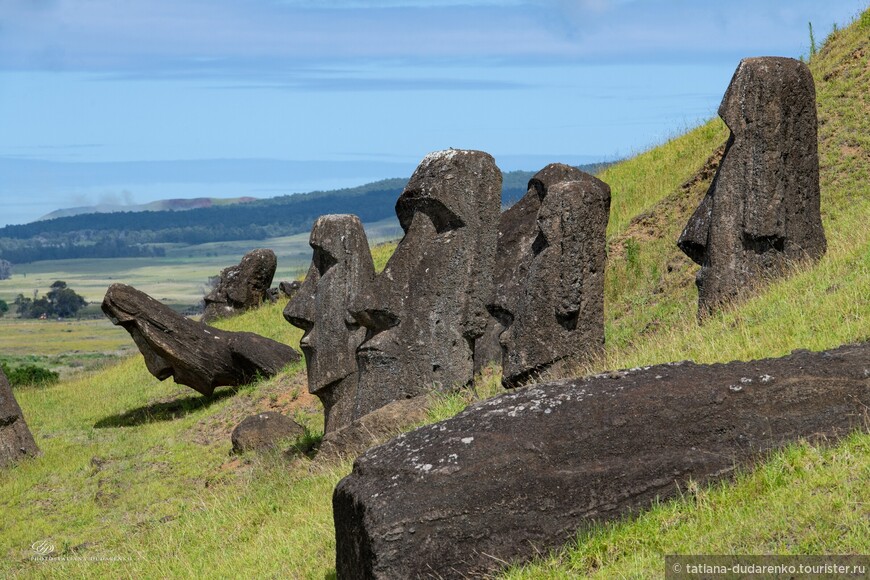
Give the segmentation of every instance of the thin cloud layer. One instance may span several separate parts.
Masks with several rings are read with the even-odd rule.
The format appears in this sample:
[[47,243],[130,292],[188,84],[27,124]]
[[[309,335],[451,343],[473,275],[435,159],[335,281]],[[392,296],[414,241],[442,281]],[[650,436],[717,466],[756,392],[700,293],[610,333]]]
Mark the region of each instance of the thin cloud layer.
[[727,3],[691,0],[664,2],[616,0],[429,0],[421,3],[398,0],[312,2],[308,0],[139,0],[119,3],[115,0],[6,0],[0,9],[0,69],[133,72],[143,74],[175,70],[195,75],[216,70],[227,76],[243,75],[251,63],[263,59],[290,67],[311,67],[330,62],[410,61],[424,66],[431,62],[477,62],[481,60],[545,62],[628,62],[685,59],[733,58],[735,54],[781,53],[806,40],[806,22],[813,20],[820,24],[843,20],[863,7],[863,0],[840,1],[836,7],[808,0],[738,0]]

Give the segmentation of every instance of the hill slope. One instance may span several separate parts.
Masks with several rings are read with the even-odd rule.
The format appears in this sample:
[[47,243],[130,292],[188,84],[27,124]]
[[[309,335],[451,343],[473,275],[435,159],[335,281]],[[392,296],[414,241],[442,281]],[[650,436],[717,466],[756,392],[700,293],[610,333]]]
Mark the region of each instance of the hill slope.
[[[334,569],[331,490],[350,464],[320,470],[301,460],[288,467],[280,457],[229,457],[229,432],[243,414],[270,407],[295,415],[315,433],[321,425],[317,405],[305,391],[303,368],[298,364],[277,378],[235,390],[223,389],[209,402],[184,387],[158,382],[147,374],[141,358],[135,357],[102,372],[42,390],[26,389],[16,393],[44,456],[0,474],[0,506],[24,525],[0,528],[0,571],[43,577],[235,577],[241,569],[247,576],[322,578]],[[776,356],[797,348],[821,349],[870,337],[870,180],[870,116],[866,96],[870,91],[870,10],[858,22],[834,35],[812,63],[819,97],[823,214],[830,249],[821,263],[762,289],[754,299],[697,327],[693,267],[680,261],[673,240],[708,182],[711,167],[703,168],[727,134],[718,120],[645,153],[610,168],[601,176],[613,186],[613,213],[609,234],[610,261],[606,280],[607,354],[588,368],[597,370],[689,358],[709,362]],[[685,498],[656,509],[636,519],[590,530],[562,552],[507,574],[520,578],[571,578],[599,573],[604,577],[660,577],[665,553],[867,553],[870,549],[870,435],[859,434],[830,450],[800,444],[775,456],[756,472],[714,489],[687,489]],[[297,345],[300,333],[282,321],[280,302],[224,323],[225,328],[249,330]],[[466,394],[445,398],[430,419],[444,418],[460,410],[473,396]],[[58,560],[44,563],[32,558],[42,541],[53,546]],[[497,391],[497,371],[478,386],[481,395]]]

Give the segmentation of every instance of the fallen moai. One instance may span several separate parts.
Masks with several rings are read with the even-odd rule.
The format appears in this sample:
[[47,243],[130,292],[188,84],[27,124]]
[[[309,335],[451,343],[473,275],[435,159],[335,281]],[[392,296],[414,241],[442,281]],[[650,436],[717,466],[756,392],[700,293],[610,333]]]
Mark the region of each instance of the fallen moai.
[[551,163],[529,181],[529,191],[518,204],[503,214],[500,224],[494,299],[489,308],[503,330],[499,336],[502,351],[503,383],[510,388],[535,379],[536,375],[547,370],[553,370],[564,361],[582,359],[598,351],[604,344],[604,276],[606,257],[606,229],[609,217],[610,187],[594,177],[570,166]]
[[710,365],[683,362],[531,386],[474,405],[454,418],[406,433],[359,456],[350,475],[337,484],[333,498],[336,539],[336,567],[339,578],[460,578],[489,574],[506,562],[521,561],[560,546],[593,521],[615,519],[650,505],[655,499],[673,497],[691,481],[701,484],[725,477],[763,457],[766,452],[805,437],[831,441],[867,424],[870,405],[870,342],[817,353],[799,350],[784,358]]
[[277,266],[277,258],[271,249],[255,249],[244,256],[238,265],[229,267],[221,271],[217,286],[204,298],[205,306],[202,318],[203,323],[210,323],[216,320],[233,316],[272,300],[270,288]]
[[306,331],[299,344],[306,359],[309,391],[320,399],[324,406],[325,420],[324,433],[329,433],[346,425],[358,417],[357,406],[358,369],[356,351],[367,333],[348,313],[349,302],[374,279],[374,268],[365,232],[358,217],[350,215],[327,215],[319,218],[314,224],[310,237],[310,244],[313,249],[312,263],[304,281],[283,311],[286,321]]
[[26,423],[22,411],[15,398],[7,378],[0,368],[0,469],[4,468],[21,459],[38,455],[40,452]]
[[101,309],[113,323],[122,326],[129,332],[144,358],[149,372],[161,381],[172,376],[176,383],[186,385],[207,396],[218,386],[235,386],[249,383],[257,378],[274,376],[285,366],[300,359],[300,355],[289,346],[253,333],[223,331],[186,318],[144,293],[128,285],[114,284],[108,288]]
[[806,259],[819,259],[826,251],[826,242],[820,214],[819,168],[817,146],[817,123],[814,81],[807,65],[794,59],[775,57],[742,59],[719,107],[719,114],[731,131],[723,158],[709,191],[689,221],[677,242],[680,249],[701,267],[696,279],[699,295],[699,319],[750,290],[759,281],[782,273],[790,263]]
[[417,168],[396,204],[396,212],[405,234],[383,271],[355,299],[350,310],[355,320],[367,330],[366,339],[356,351],[359,368],[358,417],[396,400],[408,398],[436,389],[447,389],[468,384],[473,378],[473,344],[485,330],[487,318],[485,303],[491,291],[502,175],[491,156],[483,152],[451,149],[428,154]]

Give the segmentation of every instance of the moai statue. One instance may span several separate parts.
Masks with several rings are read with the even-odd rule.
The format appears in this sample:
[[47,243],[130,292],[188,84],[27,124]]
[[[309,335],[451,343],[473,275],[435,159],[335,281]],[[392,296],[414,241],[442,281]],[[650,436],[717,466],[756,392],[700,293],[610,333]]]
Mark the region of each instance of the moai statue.
[[1,368],[0,371],[0,470],[22,459],[39,455],[40,452],[30,431],[25,421],[22,411],[15,398],[10,385]]
[[396,400],[412,397],[434,389],[448,389],[469,384],[473,377],[473,353],[475,341],[484,333],[487,317],[485,303],[491,291],[502,178],[493,158],[484,152],[454,149],[427,154],[416,170],[396,204],[396,212],[405,234],[383,271],[369,288],[356,299],[351,310],[355,319],[367,329],[366,338],[356,353],[360,369],[359,392],[360,410],[364,414]]
[[356,352],[367,332],[347,313],[350,302],[360,290],[370,284],[374,277],[374,268],[366,235],[360,220],[355,215],[327,215],[319,218],[311,229],[310,244],[314,252],[311,266],[304,281],[283,311],[287,321],[305,331],[300,346],[306,359],[309,391],[319,397],[325,408],[325,434],[340,428],[357,418],[356,411],[358,372]]
[[[549,166],[531,181],[530,193],[540,200],[528,199],[530,209],[539,203],[533,236],[527,230],[502,245],[506,252],[511,244],[515,256],[508,272],[500,273],[506,282],[495,287],[495,298],[489,309],[505,327],[500,337],[503,353],[503,385],[508,388],[523,385],[536,379],[544,371],[556,371],[570,361],[582,360],[599,351],[604,344],[604,323],[603,304],[606,255],[606,229],[609,217],[610,187],[599,179],[579,171],[573,174],[557,166]],[[555,181],[564,175],[571,181]]]
[[742,59],[719,107],[719,114],[731,131],[721,163],[708,192],[686,226],[677,243],[681,250],[701,267],[696,279],[699,295],[699,319],[746,292],[759,280],[781,274],[790,262],[820,258],[827,249],[820,213],[819,171],[817,148],[817,124],[814,82],[808,67],[798,60],[777,57]]
[[[538,233],[538,214],[549,187],[562,181],[581,180],[585,173],[574,167],[559,163],[551,163],[535,174],[529,181],[526,194],[516,203],[500,215],[495,263],[493,274],[494,289],[502,296],[501,302],[516,304],[524,290],[532,257],[532,245]],[[502,365],[502,348],[499,337],[506,327],[497,315],[491,315],[485,333],[475,344],[474,360],[476,373],[492,362]],[[494,309],[492,299],[487,308]]]
[[219,319],[235,316],[272,299],[270,288],[277,266],[277,257],[271,249],[255,249],[245,255],[239,264],[223,269],[220,274],[217,287],[204,298],[205,307],[201,322],[208,324]]
[[139,349],[150,373],[161,381],[173,376],[175,383],[186,385],[206,396],[211,396],[217,386],[236,386],[249,383],[260,377],[272,377],[288,365],[301,359],[300,355],[289,346],[250,332],[234,332],[217,329],[186,318],[147,294],[125,284],[114,284],[108,288],[101,307],[104,313],[113,323],[126,329]]

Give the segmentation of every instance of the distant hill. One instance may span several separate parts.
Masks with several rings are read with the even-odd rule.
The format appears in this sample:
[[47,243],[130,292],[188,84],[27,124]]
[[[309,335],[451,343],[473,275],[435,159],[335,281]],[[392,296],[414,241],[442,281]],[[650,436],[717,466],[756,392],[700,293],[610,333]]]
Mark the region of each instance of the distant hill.
[[[230,205],[213,203],[209,206],[193,208],[186,211],[144,208],[137,210],[127,208],[111,213],[92,212],[40,220],[28,224],[0,227],[0,257],[15,264],[44,260],[154,256],[164,255],[164,244],[189,244],[241,240],[258,240],[308,231],[318,216],[339,213],[356,214],[365,224],[395,217],[394,205],[408,180],[403,178],[392,178],[352,188],[281,196]],[[514,171],[503,174],[502,205],[510,205],[525,193],[528,182],[534,171]],[[586,171],[594,174],[609,164],[580,165]]]
[[251,202],[257,199],[253,197],[219,198],[201,197],[189,199],[166,199],[143,204],[102,204],[61,209],[53,211],[41,217],[36,221],[43,221],[57,218],[68,217],[84,214],[128,212],[151,211],[182,211]]

